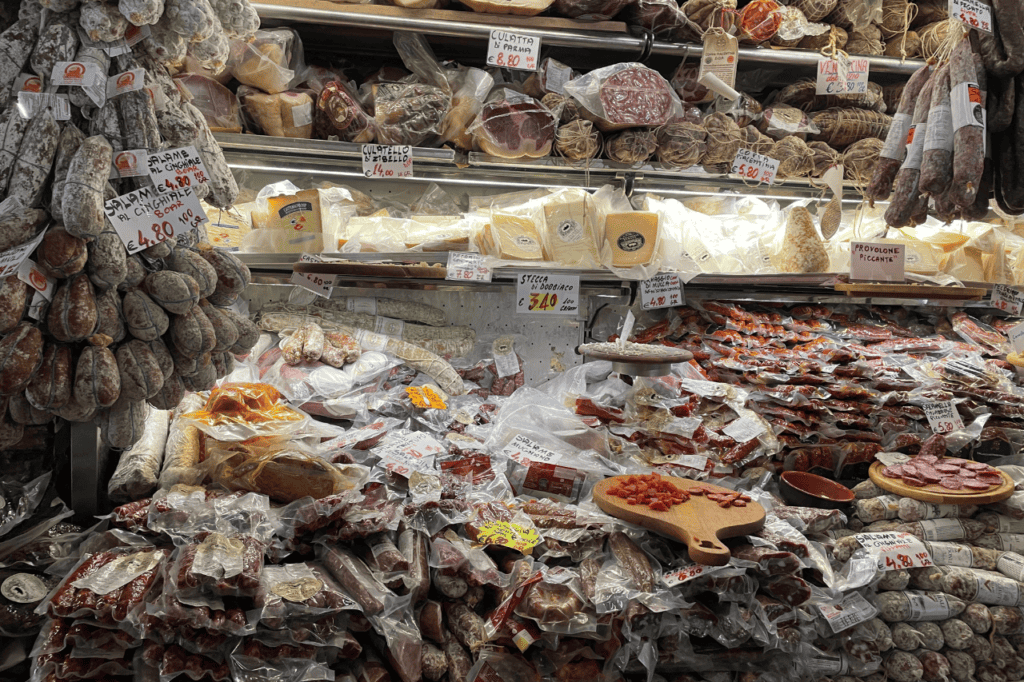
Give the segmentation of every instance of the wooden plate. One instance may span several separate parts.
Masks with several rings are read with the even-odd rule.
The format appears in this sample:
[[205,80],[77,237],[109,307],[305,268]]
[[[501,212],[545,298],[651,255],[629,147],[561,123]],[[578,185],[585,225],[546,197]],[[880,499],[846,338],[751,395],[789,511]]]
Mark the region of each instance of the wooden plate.
[[446,275],[446,268],[442,266],[390,264],[385,264],[354,262],[298,262],[293,265],[293,271],[298,273],[326,275],[331,276],[357,276],[403,278],[432,279],[444,279]]
[[971,504],[982,505],[1000,501],[1009,497],[1013,494],[1015,483],[1008,474],[996,469],[1004,480],[1004,484],[991,486],[989,490],[983,491],[961,490],[949,490],[937,484],[932,484],[922,487],[909,486],[900,479],[890,478],[883,475],[884,464],[876,461],[869,469],[869,477],[876,485],[892,493],[931,503],[963,505]]
[[[760,504],[751,501],[744,507],[722,508],[704,496],[693,496],[686,502],[672,507],[667,511],[655,511],[646,506],[628,504],[625,499],[609,495],[607,490],[629,476],[615,476],[597,483],[593,490],[594,501],[605,513],[685,543],[693,561],[707,565],[726,565],[731,557],[730,551],[720,539],[756,533],[765,525],[765,510]],[[731,493],[735,491],[697,481],[673,477],[662,477],[683,490],[701,486],[725,493]]]
[[932,299],[979,300],[985,297],[988,292],[985,288],[947,286],[920,284],[884,284],[853,282],[837,282],[834,288],[850,296]]

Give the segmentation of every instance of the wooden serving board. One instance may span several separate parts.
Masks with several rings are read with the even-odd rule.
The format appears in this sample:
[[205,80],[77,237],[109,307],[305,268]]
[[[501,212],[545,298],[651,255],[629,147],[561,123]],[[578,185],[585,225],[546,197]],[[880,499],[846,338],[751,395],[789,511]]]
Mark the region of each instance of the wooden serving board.
[[293,271],[298,273],[334,276],[354,276],[377,277],[432,279],[445,279],[447,272],[446,267],[412,264],[385,264],[354,262],[298,262],[293,265]]
[[[752,501],[745,506],[724,508],[703,496],[692,496],[688,501],[672,507],[667,511],[655,511],[646,506],[628,504],[625,499],[607,494],[608,489],[623,482],[629,476],[618,476],[605,479],[594,486],[593,495],[595,503],[607,514],[682,542],[688,546],[690,558],[695,562],[707,565],[726,565],[731,557],[730,550],[722,543],[722,539],[755,533],[764,527],[766,513],[762,505]],[[693,480],[671,477],[662,477],[683,490],[700,486],[724,493],[731,493],[735,491]]]
[[914,284],[883,284],[852,282],[837,282],[834,286],[837,291],[844,292],[847,296],[864,297],[876,297],[930,299],[980,300],[986,296],[988,292],[985,288],[944,286],[936,285]]
[[909,486],[900,479],[886,477],[882,474],[885,464],[875,461],[869,469],[869,477],[880,488],[899,495],[937,504],[969,505],[982,505],[1000,501],[1009,497],[1013,494],[1015,483],[1009,475],[997,469],[1004,480],[1003,485],[991,486],[989,490],[982,491],[968,490],[950,490],[937,484],[931,484],[921,487]]

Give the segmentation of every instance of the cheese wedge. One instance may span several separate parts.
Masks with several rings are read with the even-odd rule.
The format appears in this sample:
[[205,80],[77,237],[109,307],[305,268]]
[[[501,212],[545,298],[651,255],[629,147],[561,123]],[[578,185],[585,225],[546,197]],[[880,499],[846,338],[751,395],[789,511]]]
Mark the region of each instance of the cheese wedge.
[[627,268],[632,266],[649,264],[654,255],[659,231],[659,219],[657,213],[643,212],[629,212],[627,213],[611,213],[606,216],[605,231],[606,244],[611,248],[613,267]]
[[565,266],[583,268],[596,268],[600,266],[598,243],[593,223],[593,210],[590,193],[576,188],[557,193],[544,203],[545,235],[547,250],[553,260]]
[[501,213],[493,213],[491,221],[491,228],[493,243],[496,249],[498,257],[507,260],[542,260],[544,257],[542,245],[536,223],[528,218]]

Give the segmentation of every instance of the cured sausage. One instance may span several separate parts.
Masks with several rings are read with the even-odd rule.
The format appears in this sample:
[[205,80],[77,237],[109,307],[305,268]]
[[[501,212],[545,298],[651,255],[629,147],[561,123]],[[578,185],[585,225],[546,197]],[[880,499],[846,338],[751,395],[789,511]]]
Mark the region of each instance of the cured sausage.
[[936,80],[933,75],[921,90],[915,105],[912,124],[908,133],[906,156],[896,176],[891,200],[884,216],[887,225],[894,227],[904,227],[908,225],[916,207],[919,191],[920,168],[924,142],[927,130],[927,118],[930,107],[932,91]]
[[[949,197],[957,206],[968,207],[974,203],[981,184],[984,167],[985,130],[981,116],[984,106],[980,99],[979,82],[970,41],[965,38],[954,49],[950,59],[951,94],[953,100],[954,122],[954,150],[953,154],[954,168]],[[964,113],[957,117],[957,111]]]
[[103,136],[94,136],[84,140],[72,159],[65,180],[62,204],[63,219],[65,228],[70,234],[89,240],[98,236],[103,230],[106,220],[104,208],[104,194],[113,151],[109,142]]
[[924,147],[919,185],[920,191],[930,194],[942,194],[948,187],[953,175],[952,163],[953,145],[952,112],[950,102],[950,68],[947,63],[939,68],[934,77],[936,82],[933,88]]
[[931,67],[926,63],[912,75],[902,93],[897,111],[889,128],[885,144],[877,162],[874,173],[866,191],[867,198],[872,202],[885,200],[889,198],[895,178],[906,153],[906,141],[916,103],[923,88],[931,76]]

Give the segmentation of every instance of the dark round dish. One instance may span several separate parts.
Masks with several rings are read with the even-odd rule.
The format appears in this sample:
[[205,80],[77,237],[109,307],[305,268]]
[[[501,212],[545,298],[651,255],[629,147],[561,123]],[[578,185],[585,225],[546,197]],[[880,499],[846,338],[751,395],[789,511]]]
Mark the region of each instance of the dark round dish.
[[848,506],[855,498],[854,493],[848,488],[827,478],[812,473],[795,471],[787,471],[782,474],[780,480],[780,489],[783,499],[789,504],[795,506],[835,509],[842,509]]

